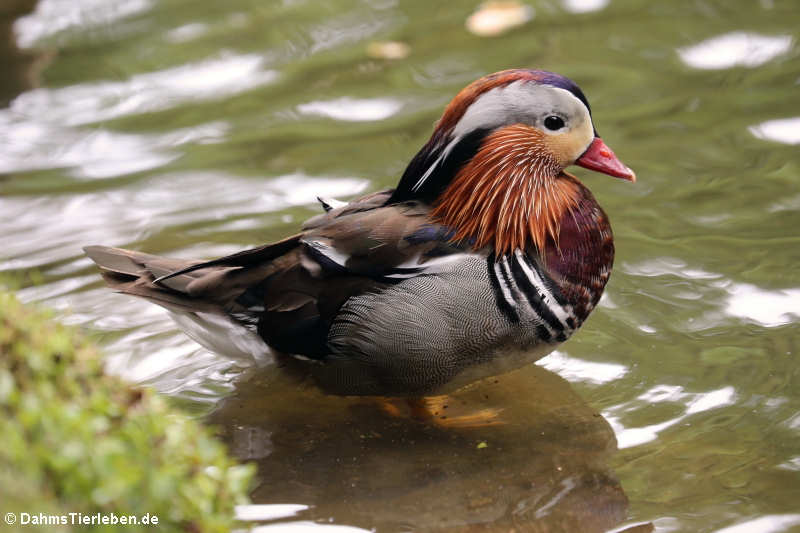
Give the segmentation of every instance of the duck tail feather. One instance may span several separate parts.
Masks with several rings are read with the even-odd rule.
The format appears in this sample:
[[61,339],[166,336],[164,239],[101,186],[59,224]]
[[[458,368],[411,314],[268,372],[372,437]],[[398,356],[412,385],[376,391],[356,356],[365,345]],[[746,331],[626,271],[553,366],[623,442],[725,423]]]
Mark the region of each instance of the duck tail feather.
[[277,242],[246,250],[227,256],[210,261],[195,263],[159,276],[154,279],[154,283],[161,284],[175,277],[193,272],[201,269],[213,267],[244,267],[251,266],[266,262],[286,253],[298,245],[300,241],[301,234],[297,234]]
[[86,246],[83,251],[100,267],[103,279],[113,290],[146,299],[171,310],[184,312],[197,310],[218,313],[222,311],[221,306],[191,297],[186,290],[189,283],[196,278],[189,276],[182,276],[171,279],[169,283],[157,285],[153,282],[157,276],[185,268],[195,263],[183,260],[166,258],[130,250],[101,246]]

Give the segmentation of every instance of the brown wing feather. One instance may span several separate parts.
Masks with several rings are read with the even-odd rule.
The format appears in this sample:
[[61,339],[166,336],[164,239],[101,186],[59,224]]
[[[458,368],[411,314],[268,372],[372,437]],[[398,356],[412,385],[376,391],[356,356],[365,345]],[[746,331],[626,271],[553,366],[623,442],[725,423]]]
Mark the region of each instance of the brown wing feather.
[[196,262],[165,258],[140,252],[103,246],[86,246],[83,251],[102,269],[103,278],[110,287],[120,292],[140,297],[172,310],[187,311],[221,312],[221,308],[212,302],[199,301],[184,294],[185,288],[201,273],[189,274],[171,279],[169,286],[160,286],[153,283],[154,277],[164,272],[170,272],[190,266]]
[[347,269],[351,272],[365,275],[376,276],[405,262],[411,257],[424,254],[445,243],[435,239],[417,239],[409,238],[427,226],[434,226],[429,216],[430,210],[428,205],[415,202],[408,202],[355,213],[332,220],[328,223],[308,231],[302,237],[303,242],[320,243],[335,250],[341,255],[347,257]]
[[[435,238],[408,238],[431,224],[428,205],[413,202],[385,205],[392,191],[381,191],[364,197],[312,219],[304,227],[304,231],[281,241],[209,261],[188,261],[169,259],[134,251],[98,246],[86,247],[85,252],[102,268],[105,281],[117,291],[141,297],[173,310],[188,312],[199,311],[227,314],[249,325],[255,325],[259,334],[272,346],[283,351],[321,357],[327,354],[327,332],[341,306],[352,296],[382,289],[394,281],[381,277],[412,258],[421,257],[438,246],[454,248],[444,240]],[[321,247],[335,257],[347,258],[341,266],[314,247]]]

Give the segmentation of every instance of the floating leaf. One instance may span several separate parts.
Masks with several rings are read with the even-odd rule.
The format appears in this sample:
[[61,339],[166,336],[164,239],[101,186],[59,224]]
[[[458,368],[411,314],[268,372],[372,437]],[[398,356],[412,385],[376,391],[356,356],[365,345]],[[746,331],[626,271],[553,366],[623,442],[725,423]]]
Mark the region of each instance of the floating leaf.
[[490,1],[480,5],[477,11],[468,17],[466,24],[467,29],[472,33],[481,36],[494,36],[499,35],[515,27],[520,26],[531,20],[535,14],[532,7],[513,0],[500,0],[498,1]]
[[386,59],[393,60],[406,58],[410,53],[410,46],[405,43],[397,41],[375,41],[368,44],[367,49],[367,55],[372,58],[379,59]]

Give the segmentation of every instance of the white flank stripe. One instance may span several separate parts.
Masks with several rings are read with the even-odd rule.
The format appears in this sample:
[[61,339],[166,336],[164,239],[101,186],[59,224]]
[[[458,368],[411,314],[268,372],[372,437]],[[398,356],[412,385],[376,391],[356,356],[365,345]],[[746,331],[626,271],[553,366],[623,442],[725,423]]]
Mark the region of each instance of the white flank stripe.
[[419,276],[423,272],[411,272],[407,273],[393,273],[382,276],[382,278],[397,279],[408,279]]
[[[556,337],[556,332],[533,307],[534,306],[529,303],[528,307],[532,315],[536,317],[536,321],[547,330],[551,338]],[[519,292],[520,289],[515,280],[510,267],[508,256],[503,255],[502,264],[503,269],[514,288]],[[527,298],[523,297],[527,302]]]
[[565,331],[570,330],[566,322],[570,315],[555,299],[537,272],[529,266],[527,257],[519,248],[514,251],[517,262],[524,273],[534,286],[545,304],[553,313],[557,317]]
[[[538,319],[537,322],[543,326],[548,332],[551,337],[556,337],[555,332],[547,322],[541,316],[533,307],[534,306],[529,303],[528,307],[533,315]],[[511,283],[516,284],[513,277],[511,273],[510,265],[508,263],[508,256],[503,256],[502,260],[502,264],[505,272],[506,272]],[[517,287],[518,291],[520,289]]]
[[336,264],[344,268],[350,256],[339,251],[333,247],[320,241],[301,239],[301,242],[315,249],[321,254]]
[[499,285],[504,298],[511,308],[516,309],[517,307],[517,303],[514,299],[509,287],[506,282],[502,272],[499,264],[496,261],[494,264],[495,275],[497,279]]
[[390,278],[410,278],[425,274],[441,273],[446,271],[448,266],[464,261],[469,257],[475,257],[475,254],[454,253],[454,254],[431,258],[423,258],[421,254],[414,255],[402,263],[395,265],[394,268],[401,269],[422,269],[413,273],[395,273],[384,276]]

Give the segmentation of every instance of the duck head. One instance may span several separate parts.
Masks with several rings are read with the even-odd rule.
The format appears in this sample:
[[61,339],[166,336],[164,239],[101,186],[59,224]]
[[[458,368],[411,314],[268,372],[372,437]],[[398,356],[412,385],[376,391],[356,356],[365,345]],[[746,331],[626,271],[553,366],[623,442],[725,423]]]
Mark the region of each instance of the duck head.
[[557,240],[561,217],[578,203],[583,186],[563,169],[573,164],[634,182],[635,174],[617,158],[599,137],[593,124],[589,103],[580,88],[566,77],[546,71],[517,69],[498,72],[479,79],[460,91],[446,108],[430,139],[411,161],[390,201],[419,200],[433,204],[433,218],[454,229],[456,239],[471,239],[477,249],[492,244],[498,253],[507,253],[530,244],[542,250],[548,238]]

